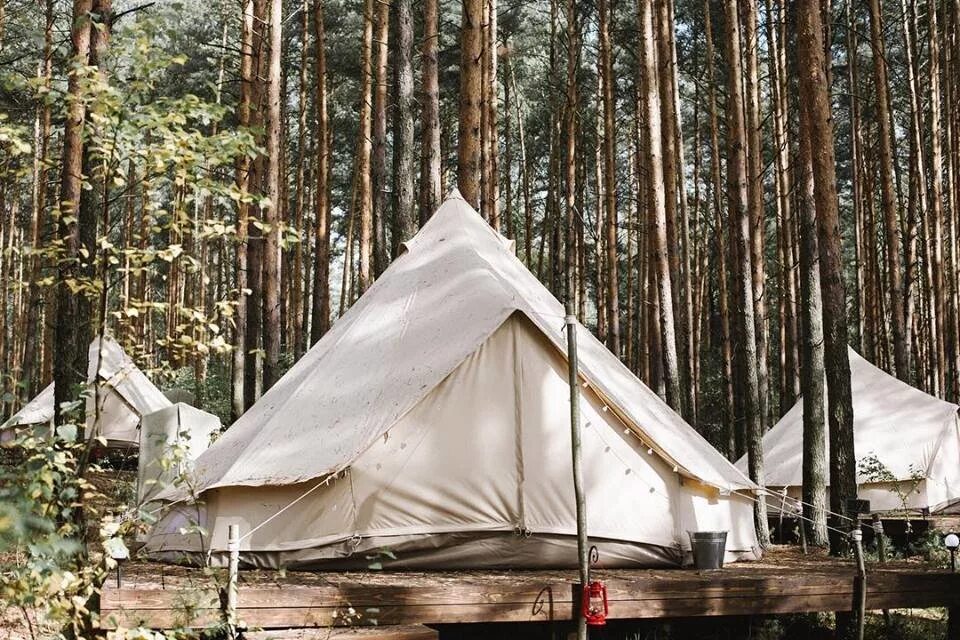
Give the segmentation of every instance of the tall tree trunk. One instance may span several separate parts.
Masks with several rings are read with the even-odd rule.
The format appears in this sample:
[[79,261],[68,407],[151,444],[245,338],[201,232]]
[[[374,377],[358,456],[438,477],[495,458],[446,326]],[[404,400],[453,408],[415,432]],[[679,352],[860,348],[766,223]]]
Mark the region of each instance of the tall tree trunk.
[[439,82],[438,63],[439,41],[438,16],[438,0],[424,0],[423,7],[424,36],[421,50],[422,84],[421,121],[421,165],[420,170],[419,221],[422,226],[439,206],[442,198],[441,187],[441,158],[439,104]]
[[482,26],[483,0],[462,0],[462,10],[459,106],[458,153],[457,179],[460,192],[467,203],[474,207],[478,206],[480,194],[479,182],[480,166],[480,104],[482,85]]
[[616,139],[612,46],[609,35],[611,16],[609,0],[599,0],[598,10],[599,14],[600,63],[602,78],[603,136],[603,181],[606,247],[606,296],[607,346],[615,355],[620,356],[619,288],[618,263],[617,214],[616,173]]
[[[38,323],[42,318],[44,296],[40,281],[44,261],[40,251],[43,241],[43,232],[46,226],[47,186],[47,158],[51,127],[51,105],[45,100],[38,105],[35,126],[33,177],[34,182],[30,242],[32,252],[29,258],[29,272],[27,313],[24,325],[24,341],[22,363],[22,385],[20,397],[23,404],[38,393],[39,369],[36,365],[39,359],[38,347],[43,335]],[[44,37],[43,58],[38,65],[37,75],[43,89],[49,90],[52,79],[52,42],[54,22],[53,0],[44,0]]]
[[268,229],[265,233],[263,266],[263,345],[265,358],[263,376],[263,391],[268,390],[279,379],[280,333],[280,271],[279,267],[280,251],[280,210],[283,200],[281,186],[281,133],[284,125],[281,105],[282,85],[282,0],[271,0],[269,23],[269,58],[267,70],[267,134],[266,147],[267,155],[266,194],[269,200],[264,217]]
[[[725,12],[727,25],[727,76],[728,90],[727,105],[728,161],[727,180],[731,226],[731,243],[735,243],[739,260],[734,266],[738,302],[742,312],[737,314],[739,345],[743,367],[745,437],[750,479],[761,484],[764,482],[762,436],[762,422],[759,381],[757,367],[758,358],[752,277],[750,220],[748,206],[747,160],[746,156],[747,142],[743,98],[740,30],[736,0],[725,0]],[[755,503],[755,524],[760,542],[764,545],[770,542],[765,501],[760,500]]]
[[[945,397],[947,390],[947,309],[946,305],[947,291],[943,262],[944,248],[944,239],[943,180],[943,150],[941,140],[942,126],[940,102],[940,57],[937,12],[937,2],[930,2],[928,9],[929,35],[929,80],[930,104],[931,176],[929,223],[932,228],[933,250],[933,291],[936,316],[938,320],[935,344],[937,373],[940,386],[937,390],[940,397]],[[955,378],[958,372],[952,371],[950,377]],[[950,350],[956,350],[955,341]]]
[[717,260],[718,303],[722,337],[722,348],[725,386],[724,403],[724,423],[726,450],[727,456],[732,459],[736,457],[736,410],[734,398],[733,367],[733,351],[730,321],[730,294],[728,290],[728,273],[727,262],[728,250],[724,241],[724,228],[722,214],[721,195],[723,191],[721,173],[721,164],[719,138],[719,126],[717,113],[715,59],[710,0],[704,0],[705,29],[709,90],[709,112],[711,131],[711,149],[712,205],[714,213]]
[[[783,41],[779,37],[779,27],[775,24],[771,0],[766,0],[767,18],[767,39],[769,43],[769,66],[771,70],[771,81],[774,130],[775,160],[775,178],[774,182],[779,236],[778,240],[781,278],[780,304],[781,308],[781,364],[780,415],[784,415],[795,402],[799,393],[798,363],[797,292],[795,265],[793,261],[794,233],[796,226],[792,213],[791,196],[789,141],[787,135],[788,105],[786,97],[786,70]],[[785,19],[785,11],[780,7],[779,20]]]
[[800,182],[799,206],[801,214],[800,235],[800,289],[803,324],[802,331],[802,396],[803,408],[802,497],[807,541],[816,546],[827,546],[827,525],[826,514],[827,492],[826,432],[824,409],[824,366],[823,319],[817,234],[817,221],[812,156],[809,136],[801,135],[799,143],[800,151]]
[[566,87],[565,124],[565,201],[566,250],[564,255],[565,265],[565,300],[576,308],[577,304],[576,264],[577,256],[576,248],[577,244],[576,231],[578,224],[576,215],[577,173],[577,116],[578,106],[577,73],[580,62],[580,44],[581,40],[576,1],[567,0],[566,8],[567,16],[567,64]]
[[371,169],[373,194],[373,258],[374,278],[378,277],[388,265],[386,234],[387,215],[386,196],[388,186],[386,162],[389,34],[391,3],[385,0],[374,0],[374,32],[373,37],[374,49],[373,138],[372,165]]
[[300,235],[299,240],[292,249],[294,255],[289,275],[290,285],[290,308],[287,312],[292,335],[292,345],[288,345],[294,356],[294,361],[299,360],[305,349],[303,337],[306,318],[302,312],[305,286],[305,277],[309,271],[309,265],[304,263],[304,253],[309,260],[309,245],[306,230],[309,187],[307,183],[308,145],[307,118],[307,83],[309,56],[310,20],[309,0],[301,0],[301,35],[300,64],[298,86],[296,195],[294,225],[295,229]]
[[[81,279],[81,251],[86,250],[93,256],[92,247],[81,247],[81,225],[96,225],[96,218],[77,219],[83,212],[80,206],[82,183],[82,163],[84,152],[84,123],[86,115],[86,104],[83,98],[83,81],[76,71],[69,74],[67,91],[68,101],[64,127],[60,183],[59,218],[57,222],[58,237],[63,245],[57,261],[57,310],[55,316],[53,377],[55,386],[54,424],[62,423],[61,409],[63,404],[76,398],[77,386],[84,383],[87,373],[87,344],[80,342],[80,326],[89,323],[90,318],[81,318],[79,298],[86,293],[72,291],[68,282]],[[82,69],[89,61],[91,42],[91,23],[89,15],[93,8],[93,0],[74,0],[71,34],[71,59]]]
[[[247,226],[247,288],[249,292],[246,311],[246,318],[244,380],[244,403],[247,410],[259,399],[262,388],[262,372],[261,343],[264,315],[264,250],[265,241],[263,233],[257,224]],[[253,13],[253,74],[250,125],[260,132],[269,125],[265,117],[269,88],[264,85],[268,74],[268,48],[270,35],[266,30],[269,24],[269,9],[268,0],[254,0]],[[259,155],[250,162],[249,185],[252,194],[263,194],[266,186],[267,158],[263,155]],[[254,217],[263,218],[263,207],[248,209]],[[258,135],[257,143],[265,145],[264,139]]]
[[[247,285],[249,205],[241,200],[237,205],[237,224],[234,273],[237,296],[232,357],[231,388],[231,417],[234,422],[246,410],[244,389],[245,381],[247,296],[245,292]],[[240,60],[240,99],[237,111],[238,126],[242,128],[249,127],[251,120],[254,64],[253,33],[254,13],[253,0],[245,0],[242,6]],[[235,171],[235,182],[240,193],[245,194],[250,191],[250,177],[251,161],[245,153],[236,160]]]
[[654,41],[653,0],[638,0],[638,25],[640,37],[640,62],[643,72],[643,111],[646,127],[647,170],[649,183],[647,208],[650,216],[650,228],[656,281],[660,331],[660,342],[667,400],[670,406],[678,410],[682,403],[677,355],[673,300],[673,292],[667,247],[666,216],[666,194],[672,192],[665,188],[664,161],[662,147],[660,102]]
[[[905,317],[900,256],[900,235],[894,179],[894,162],[892,142],[891,117],[888,94],[888,79],[881,10],[881,0],[870,0],[871,43],[873,50],[873,62],[880,145],[881,204],[883,211],[890,293],[890,305],[893,334],[894,367],[896,375],[905,382],[910,380],[909,351],[905,342]],[[827,306],[827,291],[824,287],[825,309]],[[815,166],[818,153],[814,153]]]
[[[797,71],[799,75],[802,135],[807,136],[811,151],[817,219],[823,313],[825,366],[829,412],[830,484],[830,510],[837,514],[848,514],[848,501],[857,496],[850,370],[848,353],[846,301],[841,249],[835,166],[835,156],[829,90],[826,78],[821,18],[818,8],[802,3],[798,12],[798,60]],[[831,531],[830,540],[831,553],[840,553],[847,544],[843,536]],[[833,527],[839,530],[844,524],[833,517]]]
[[330,132],[327,97],[326,36],[323,9],[324,0],[314,0],[314,20],[316,83],[315,104],[317,124],[317,150],[315,174],[315,196],[314,271],[311,325],[311,344],[315,344],[327,331],[330,325],[330,290],[329,279],[330,257],[330,229],[331,225],[330,208]]
[[759,46],[757,22],[757,2],[753,0],[741,0],[743,19],[744,63],[746,67],[745,106],[746,143],[748,182],[748,210],[750,221],[750,238],[752,289],[757,350],[757,369],[760,418],[763,423],[769,419],[768,403],[769,393],[767,354],[766,284],[765,263],[765,222],[763,197],[762,120],[760,109],[759,70]]
[[364,9],[364,26],[361,53],[361,95],[359,109],[358,153],[356,163],[357,203],[359,226],[359,263],[358,284],[361,294],[372,284],[372,266],[374,225],[373,208],[373,194],[371,182],[371,158],[372,116],[371,107],[372,89],[371,85],[372,71],[374,4],[375,0],[365,0]]
[[655,4],[656,14],[656,35],[660,108],[666,216],[667,250],[674,296],[671,301],[676,325],[678,360],[681,389],[685,391],[679,405],[675,408],[687,419],[692,421],[691,411],[695,402],[695,390],[691,384],[690,367],[693,353],[689,352],[691,333],[690,320],[686,303],[688,291],[685,279],[689,265],[684,246],[683,222],[678,211],[678,192],[686,212],[685,194],[681,192],[683,167],[678,164],[682,153],[682,142],[679,126],[679,106],[674,93],[675,57],[673,40],[674,32],[671,18],[673,0],[657,0]]
[[414,100],[413,55],[413,22],[411,6],[411,0],[395,0],[396,6],[397,37],[396,48],[397,55],[395,72],[397,89],[395,118],[394,147],[396,173],[393,187],[396,194],[397,211],[395,213],[397,233],[393,241],[397,255],[400,243],[411,238],[416,233],[414,190],[414,129],[413,114]]

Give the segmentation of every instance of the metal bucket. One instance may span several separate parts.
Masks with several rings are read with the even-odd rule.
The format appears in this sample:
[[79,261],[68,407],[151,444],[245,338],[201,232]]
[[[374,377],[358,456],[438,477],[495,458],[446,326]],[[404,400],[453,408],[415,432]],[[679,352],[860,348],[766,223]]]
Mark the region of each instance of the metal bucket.
[[716,570],[722,568],[724,559],[727,533],[726,531],[702,531],[696,532],[688,531],[693,555],[694,567],[699,570]]

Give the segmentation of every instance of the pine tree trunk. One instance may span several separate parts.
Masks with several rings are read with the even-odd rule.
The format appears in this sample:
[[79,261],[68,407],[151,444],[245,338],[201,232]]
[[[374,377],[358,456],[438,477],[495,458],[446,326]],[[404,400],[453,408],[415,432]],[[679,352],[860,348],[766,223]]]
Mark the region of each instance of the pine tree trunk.
[[294,361],[299,360],[305,350],[304,327],[306,318],[302,312],[304,307],[305,273],[309,271],[309,265],[304,260],[305,249],[309,261],[309,247],[306,230],[309,197],[306,170],[308,162],[307,103],[307,72],[309,60],[310,9],[308,0],[301,0],[301,36],[300,65],[298,85],[296,194],[294,228],[300,235],[300,239],[292,249],[294,255],[290,271],[290,308],[287,312],[291,327],[292,339],[292,349]]
[[730,320],[730,294],[728,290],[728,272],[727,263],[728,249],[724,240],[721,197],[723,192],[719,138],[719,125],[717,113],[715,59],[710,0],[704,0],[705,31],[709,89],[709,111],[711,134],[711,147],[712,207],[714,212],[717,261],[718,303],[721,326],[724,381],[724,423],[726,455],[733,460],[737,454],[735,421],[736,411],[734,399],[733,366],[733,351]]
[[[38,344],[42,339],[43,333],[39,324],[42,318],[44,296],[40,281],[44,261],[40,253],[33,253],[29,260],[29,271],[27,313],[24,325],[24,341],[22,363],[22,385],[20,395],[23,404],[36,395],[40,388],[38,384],[40,369]],[[43,232],[46,228],[47,176],[47,158],[51,127],[51,107],[47,100],[38,106],[35,127],[33,178],[34,182],[30,246],[34,252],[39,252],[43,243]],[[38,66],[38,78],[44,90],[49,90],[52,79],[52,38],[54,22],[53,0],[44,0],[45,19],[43,57]]]
[[660,97],[655,59],[653,0],[638,0],[638,26],[641,47],[640,58],[644,79],[643,106],[646,128],[647,167],[649,183],[647,208],[650,214],[650,226],[659,312],[660,345],[667,403],[676,410],[680,410],[683,400],[680,388],[680,380],[677,356],[672,284],[668,255],[666,221],[667,215],[666,196],[674,190],[665,188],[664,160],[662,147]]
[[828,540],[826,514],[827,492],[826,430],[825,422],[823,320],[817,233],[817,222],[812,159],[809,136],[800,136],[800,179],[799,208],[801,213],[800,230],[800,290],[803,325],[802,330],[802,365],[801,369],[803,413],[802,494],[807,542],[815,546],[826,546]]
[[[234,316],[234,342],[232,354],[231,393],[231,417],[234,422],[246,409],[244,389],[245,381],[247,296],[245,292],[248,279],[247,265],[248,257],[248,228],[249,204],[238,202],[234,276],[237,298]],[[240,60],[240,99],[237,111],[238,127],[247,128],[251,122],[251,105],[254,67],[253,28],[254,15],[253,0],[247,0],[242,4]],[[250,191],[249,173],[251,168],[251,160],[244,154],[237,159],[235,167],[235,182],[239,192],[245,194]]]
[[580,62],[580,31],[577,8],[574,0],[567,0],[566,8],[567,18],[567,60],[565,122],[565,156],[564,160],[565,176],[565,215],[566,249],[564,257],[565,263],[565,301],[577,308],[577,292],[576,273],[577,247],[576,230],[578,226],[576,215],[577,171],[577,114],[578,106],[577,73]]
[[[67,93],[69,98],[64,126],[60,186],[60,217],[57,223],[57,235],[62,243],[61,253],[58,257],[57,278],[57,309],[55,314],[53,376],[55,386],[54,424],[62,424],[61,408],[63,404],[76,398],[77,386],[85,382],[87,371],[87,344],[81,342],[79,325],[89,322],[89,318],[80,318],[79,298],[84,294],[72,293],[67,281],[80,279],[81,226],[91,224],[90,219],[79,220],[82,183],[82,163],[84,152],[84,123],[86,115],[86,103],[81,98],[83,89],[81,77],[75,72],[69,75]],[[88,63],[91,49],[91,23],[89,15],[93,7],[93,0],[74,0],[71,34],[71,57],[81,68]]]
[[439,206],[442,198],[441,187],[441,155],[439,109],[439,82],[438,63],[439,41],[438,16],[438,0],[424,0],[423,5],[424,37],[421,51],[422,83],[421,120],[421,155],[419,209],[419,220],[422,227]]
[[[883,212],[887,254],[887,266],[890,290],[890,305],[893,335],[894,369],[897,376],[906,381],[910,380],[909,351],[905,342],[905,318],[900,253],[900,231],[895,190],[894,163],[886,61],[886,52],[882,33],[881,0],[870,0],[871,43],[873,50],[873,61],[880,145],[881,204]],[[825,309],[827,292],[825,287]]]
[[[695,402],[695,391],[691,383],[690,366],[692,360],[690,319],[688,315],[687,296],[689,292],[685,277],[688,272],[689,260],[685,253],[683,223],[678,208],[678,199],[685,202],[685,194],[681,191],[683,183],[682,173],[683,167],[678,163],[682,153],[682,139],[680,135],[678,105],[674,91],[675,70],[674,33],[671,18],[672,0],[657,0],[655,4],[656,16],[656,34],[663,162],[666,216],[667,247],[673,294],[672,302],[676,331],[680,383],[683,394],[680,405],[676,408],[685,418],[692,421],[690,413]],[[684,202],[681,209],[687,210]]]
[[397,210],[395,213],[397,233],[393,240],[396,255],[398,255],[400,243],[410,239],[416,232],[414,190],[415,175],[414,170],[414,127],[413,116],[414,100],[413,55],[413,22],[411,6],[411,0],[395,0],[397,29],[396,49],[397,53],[395,72],[397,89],[395,112],[394,150],[396,171],[393,187],[396,193]]
[[461,194],[468,204],[474,207],[478,207],[480,195],[480,105],[482,86],[482,26],[483,0],[462,0],[462,10],[459,106],[458,149],[458,164],[457,169],[458,187]]
[[373,229],[374,225],[373,196],[371,181],[372,97],[372,67],[374,4],[375,0],[365,0],[364,7],[363,36],[361,52],[361,96],[359,110],[358,153],[355,167],[357,188],[356,205],[360,215],[356,216],[359,221],[359,263],[358,284],[359,292],[363,293],[372,283]]
[[[940,102],[940,58],[937,13],[936,3],[931,3],[928,8],[929,38],[929,64],[928,68],[929,82],[931,165],[930,177],[931,181],[929,217],[929,223],[933,230],[933,292],[938,323],[935,343],[937,376],[939,381],[938,396],[945,397],[948,388],[946,363],[948,362],[947,343],[947,310],[946,303],[947,295],[946,278],[944,272],[944,246],[943,173],[943,150],[941,140],[942,126]],[[951,377],[955,377],[957,372],[951,371]],[[957,349],[954,343],[950,351]]]
[[603,159],[604,201],[606,253],[606,290],[607,346],[615,355],[620,356],[619,290],[618,261],[616,172],[616,138],[613,69],[612,64],[612,47],[609,34],[611,15],[609,0],[599,0],[598,13],[599,11],[600,68],[603,79],[602,83],[603,131]]
[[[846,301],[841,249],[833,135],[829,89],[826,79],[821,17],[818,8],[803,4],[798,13],[798,71],[801,99],[802,135],[807,136],[811,151],[814,181],[823,312],[825,366],[829,414],[829,462],[830,510],[838,514],[848,515],[848,501],[857,497],[856,473],[853,434],[853,414],[847,332]],[[845,536],[830,531],[830,551],[838,555],[846,546]],[[834,517],[831,525],[838,530],[847,525]]]
[[386,162],[388,91],[388,63],[391,3],[385,0],[374,0],[374,19],[373,50],[374,78],[372,128],[373,142],[372,158],[373,238],[373,258],[374,278],[378,277],[386,268],[389,262],[386,235],[387,214],[386,197],[388,186]]
[[[762,436],[762,408],[757,365],[760,355],[757,350],[751,254],[751,234],[747,172],[747,139],[743,99],[740,28],[736,0],[725,0],[725,9],[727,25],[727,67],[728,89],[727,105],[728,159],[727,183],[730,213],[731,243],[735,243],[739,260],[734,264],[737,298],[741,311],[737,315],[739,346],[743,368],[745,436],[750,479],[760,484],[764,483]],[[755,503],[755,522],[759,541],[764,545],[770,542],[765,501],[761,500]]]
[[330,258],[330,230],[331,226],[330,211],[330,131],[327,98],[326,38],[323,9],[324,0],[314,0],[314,22],[316,82],[315,104],[317,125],[317,149],[315,175],[315,193],[314,272],[311,323],[311,344],[315,344],[328,330],[330,325],[330,289],[329,280]]
[[748,198],[747,205],[750,222],[750,258],[757,353],[756,363],[758,382],[759,411],[761,422],[765,423],[769,416],[768,405],[769,391],[767,355],[766,282],[764,249],[765,245],[763,187],[763,170],[761,134],[762,123],[760,111],[757,18],[757,3],[752,0],[742,0],[742,40],[746,82],[744,87],[745,105],[747,179]]

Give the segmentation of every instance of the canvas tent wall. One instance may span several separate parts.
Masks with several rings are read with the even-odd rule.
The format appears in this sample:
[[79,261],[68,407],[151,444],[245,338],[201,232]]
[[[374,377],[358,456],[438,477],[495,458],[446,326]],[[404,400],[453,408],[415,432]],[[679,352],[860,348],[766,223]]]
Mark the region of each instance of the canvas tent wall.
[[[386,566],[430,568],[576,566],[575,523],[570,465],[568,399],[562,306],[511,253],[507,242],[458,196],[446,201],[393,264],[315,346],[198,460],[195,472],[202,505],[174,505],[157,526],[145,548],[157,558],[194,558],[205,552],[215,564],[225,560],[227,525],[240,524],[242,561],[258,566],[365,567],[373,556]],[[730,559],[759,554],[752,519],[752,484],[582,327],[578,326],[583,391],[585,476],[590,534],[607,566],[660,566],[680,563],[689,547],[686,530],[728,529]],[[181,534],[186,524],[198,519],[210,538]]]
[[[106,338],[101,342],[97,337],[89,347],[88,383],[91,387],[86,402],[87,436],[99,436],[105,438],[108,448],[136,449],[139,442],[139,425],[142,416],[170,406],[170,402],[111,338]],[[50,435],[54,416],[54,386],[52,382],[0,428],[0,441],[9,442],[29,428],[42,437]],[[93,388],[94,379],[99,379],[98,389]]]
[[[854,416],[855,455],[858,461],[859,498],[870,500],[872,512],[900,511],[960,512],[960,423],[957,406],[929,395],[883,372],[850,348],[851,381]],[[776,509],[796,510],[796,502],[777,495],[785,490],[787,496],[799,499],[801,495],[802,472],[803,403],[801,399],[763,438],[765,485],[773,493],[768,502]],[[736,463],[741,470],[746,468],[746,457]],[[829,456],[829,443],[825,454]]]
[[180,478],[188,477],[195,460],[209,446],[212,436],[221,430],[221,422],[218,417],[184,403],[178,403],[143,416],[140,431],[140,446],[137,489],[138,504],[144,505],[164,490],[172,486]]

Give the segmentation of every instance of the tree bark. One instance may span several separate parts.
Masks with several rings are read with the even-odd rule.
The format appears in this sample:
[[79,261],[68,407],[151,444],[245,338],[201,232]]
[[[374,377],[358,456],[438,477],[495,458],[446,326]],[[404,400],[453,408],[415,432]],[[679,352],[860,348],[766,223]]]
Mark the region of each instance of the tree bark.
[[[829,434],[830,456],[829,464],[830,508],[836,514],[849,515],[847,501],[857,496],[850,371],[848,351],[845,285],[842,264],[835,166],[835,158],[830,99],[826,77],[821,18],[819,8],[803,3],[798,12],[798,71],[801,100],[802,128],[801,135],[807,136],[811,148],[817,220],[823,312],[825,366],[829,412]],[[831,530],[830,537],[831,552],[838,555],[846,546],[845,536]],[[846,525],[834,516],[832,525],[837,531]]]
[[359,135],[356,168],[356,180],[357,188],[356,203],[359,213],[357,217],[359,221],[359,263],[358,286],[361,294],[372,284],[373,218],[373,197],[371,181],[371,139],[372,134],[371,109],[372,102],[371,71],[373,39],[374,0],[365,0],[364,7],[363,36],[361,52],[361,98],[359,108]]
[[399,251],[400,243],[409,239],[416,233],[414,190],[414,133],[413,110],[414,105],[413,50],[413,23],[411,5],[411,0],[394,0],[396,4],[397,38],[396,49],[397,53],[395,73],[397,87],[395,121],[397,125],[394,134],[394,148],[396,172],[393,188],[396,192],[397,211],[395,212],[397,235],[393,240],[395,248],[395,256]]
[[[82,79],[75,71],[68,75],[67,95],[68,99],[64,128],[60,184],[59,217],[57,221],[57,234],[63,245],[57,263],[57,312],[55,316],[53,370],[54,388],[54,424],[62,424],[62,404],[76,399],[77,387],[85,382],[87,371],[87,343],[81,343],[81,325],[89,324],[90,318],[80,318],[80,297],[87,294],[82,292],[74,293],[68,283],[82,278],[81,250],[87,250],[92,257],[94,247],[82,247],[80,226],[96,224],[96,219],[81,219],[82,162],[84,151],[84,123],[86,116]],[[88,65],[91,46],[91,23],[89,15],[93,7],[93,0],[74,0],[71,34],[71,58],[81,67]]]
[[638,25],[640,37],[640,63],[643,71],[644,87],[642,100],[646,131],[647,168],[649,183],[647,208],[650,216],[650,227],[659,311],[660,345],[667,403],[678,410],[682,403],[676,342],[672,284],[667,247],[666,214],[666,194],[673,192],[665,188],[664,161],[662,147],[660,102],[654,40],[654,0],[638,0]]
[[[873,64],[879,133],[880,152],[881,204],[883,211],[890,295],[891,322],[893,333],[894,371],[901,380],[910,381],[909,351],[905,342],[905,318],[900,255],[900,229],[895,191],[890,105],[888,95],[889,90],[881,10],[881,0],[870,0],[871,43],[873,50]],[[825,287],[825,309],[827,292]]]
[[330,257],[330,229],[331,225],[330,210],[330,131],[327,98],[326,37],[323,9],[324,0],[314,0],[314,21],[316,81],[315,105],[317,124],[317,152],[315,174],[316,178],[315,193],[314,273],[311,324],[311,344],[315,344],[330,328],[330,292],[329,279]]
[[[39,392],[40,367],[36,366],[43,333],[38,323],[43,317],[43,303],[45,298],[40,281],[44,261],[39,252],[43,243],[43,232],[46,226],[47,180],[47,158],[51,127],[51,107],[47,100],[38,105],[35,126],[33,177],[34,183],[30,241],[33,252],[29,260],[29,278],[27,296],[27,312],[24,327],[24,341],[22,363],[22,385],[20,398],[23,405]],[[44,37],[43,58],[38,65],[37,74],[43,88],[49,90],[52,79],[52,42],[54,22],[53,0],[44,0]]]
[[566,250],[564,255],[565,265],[565,299],[573,308],[577,308],[576,263],[576,230],[579,225],[576,217],[577,137],[577,115],[578,105],[577,72],[580,62],[580,44],[581,40],[576,3],[574,0],[567,0],[566,8],[567,18],[567,64],[566,87],[565,124],[565,198]]
[[734,460],[737,452],[736,441],[736,409],[734,397],[733,370],[733,351],[730,321],[730,294],[728,288],[728,272],[727,263],[728,249],[724,240],[724,226],[722,216],[721,194],[723,193],[719,137],[719,125],[717,113],[715,59],[710,0],[704,0],[706,50],[709,88],[709,112],[711,132],[711,150],[712,206],[714,213],[717,260],[718,304],[721,327],[724,380],[724,423],[726,456]]
[[827,492],[826,433],[824,409],[824,361],[822,301],[821,297],[817,221],[812,159],[809,136],[801,135],[800,140],[800,184],[799,205],[801,214],[800,235],[800,288],[803,325],[801,378],[803,410],[802,469],[802,508],[807,541],[816,546],[826,546],[828,542],[826,512]]
[[438,16],[438,0],[424,0],[423,7],[424,37],[421,52],[422,84],[421,123],[421,154],[419,212],[419,220],[422,227],[439,206],[442,198],[441,187],[441,158],[439,104],[439,82],[438,63],[439,41]]
[[[737,299],[742,311],[737,315],[739,341],[743,370],[745,436],[750,479],[762,485],[764,481],[762,440],[762,420],[757,362],[760,355],[757,350],[752,274],[750,221],[748,203],[747,160],[745,156],[747,145],[743,99],[740,28],[738,14],[737,0],[725,0],[725,12],[727,24],[727,102],[728,162],[727,181],[730,215],[730,222],[732,226],[731,243],[735,242],[739,260],[735,267]],[[765,500],[755,502],[755,522],[759,541],[764,545],[768,544],[769,536]]]
[[458,187],[463,198],[473,207],[478,207],[480,194],[479,184],[480,164],[480,104],[482,85],[482,24],[483,0],[462,0],[461,42],[458,143],[458,165],[457,169]]
[[281,187],[281,137],[284,124],[281,105],[282,85],[282,0],[271,0],[269,19],[269,58],[267,72],[267,134],[266,147],[267,155],[266,192],[269,202],[265,211],[264,220],[268,228],[264,235],[263,306],[263,346],[264,350],[263,391],[268,390],[279,379],[280,333],[280,271],[279,267],[280,251],[280,210],[283,201]]
[[378,277],[386,268],[388,264],[386,233],[387,214],[386,195],[388,189],[386,162],[388,79],[388,67],[390,11],[391,7],[390,0],[373,0],[374,6],[373,62],[374,66],[373,119],[372,181],[373,215],[373,260],[374,278]]
[[616,169],[616,138],[612,47],[609,34],[611,15],[609,0],[599,0],[598,10],[599,14],[600,66],[602,76],[603,138],[603,186],[606,242],[606,293],[607,347],[620,358],[619,286],[618,263]]
[[752,290],[757,351],[757,374],[758,378],[759,410],[762,423],[769,419],[768,401],[769,397],[769,376],[767,360],[766,279],[765,268],[765,221],[763,195],[762,124],[760,105],[757,20],[757,2],[753,0],[741,0],[743,31],[744,63],[746,67],[745,106],[745,117],[747,153],[748,193],[747,203],[750,222],[750,238]]
[[[234,421],[242,415],[246,407],[244,390],[245,382],[247,294],[248,227],[249,205],[241,200],[237,205],[237,223],[234,276],[237,295],[234,317],[234,342],[232,354],[231,393],[231,417]],[[247,0],[242,4],[240,59],[240,98],[237,111],[238,127],[243,128],[250,127],[253,74],[254,67],[253,28],[254,15],[253,0]],[[252,165],[248,155],[242,154],[235,162],[235,182],[238,190],[242,195],[250,191],[249,174]]]

